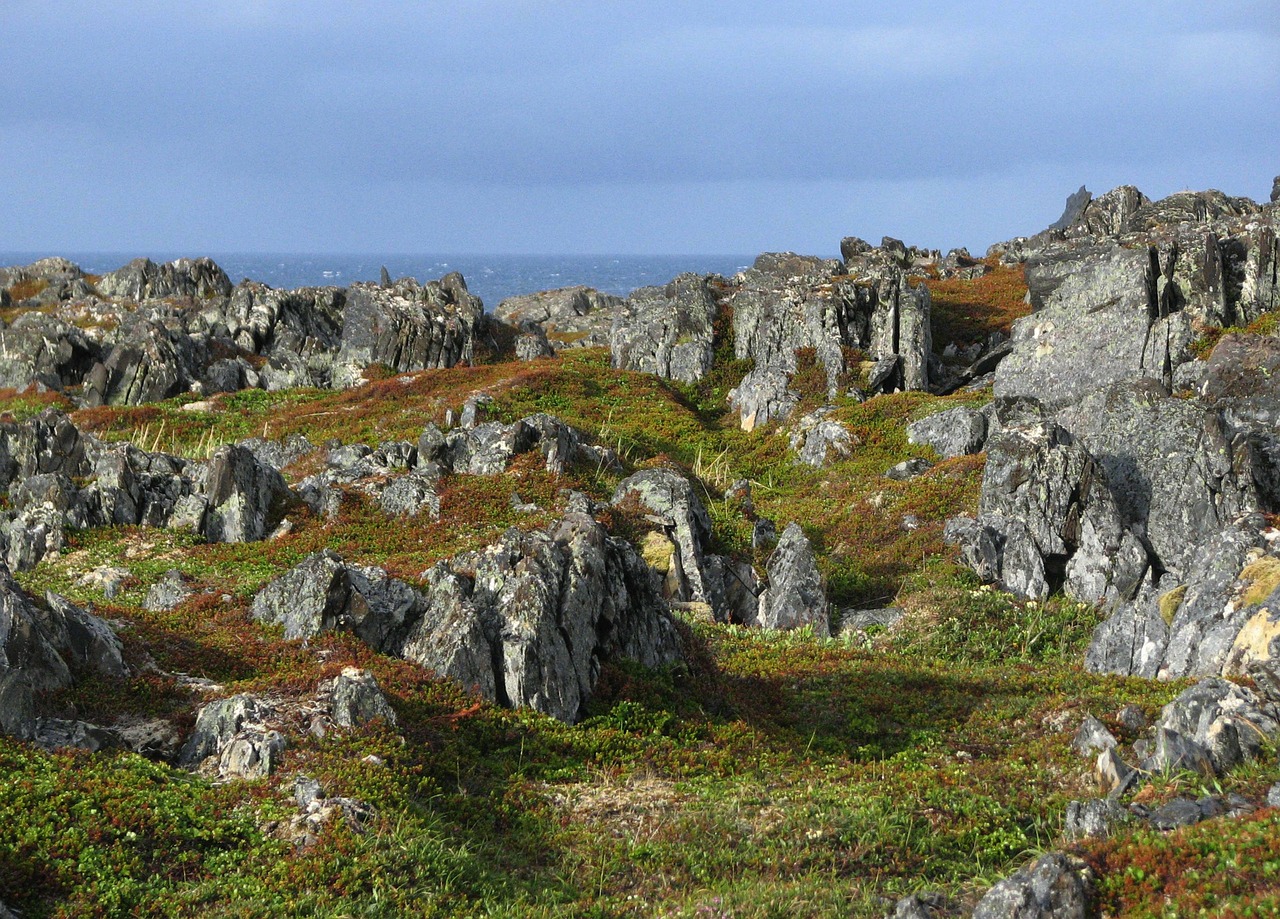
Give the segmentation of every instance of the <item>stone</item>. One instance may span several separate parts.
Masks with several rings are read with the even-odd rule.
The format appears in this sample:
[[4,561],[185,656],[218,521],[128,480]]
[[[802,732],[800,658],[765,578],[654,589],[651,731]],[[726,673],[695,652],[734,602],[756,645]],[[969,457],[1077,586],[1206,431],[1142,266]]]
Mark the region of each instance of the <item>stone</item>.
[[261,540],[278,524],[291,500],[291,494],[285,481],[277,470],[258,461],[254,454],[246,448],[233,445],[224,445],[216,450],[209,462],[205,495],[208,504],[202,531],[211,542],[249,542]]
[[610,333],[610,345],[613,368],[639,371],[686,383],[697,382],[710,368],[713,356],[714,322],[718,304],[706,277],[693,274],[682,274],[663,287],[643,287],[633,292],[615,312]]
[[306,638],[337,628],[349,598],[349,590],[344,563],[340,557],[327,549],[309,556],[283,576],[265,586],[255,597],[251,609],[254,620],[284,627],[284,638],[291,640]]
[[1206,777],[1212,777],[1214,773],[1213,765],[1206,750],[1199,744],[1177,732],[1164,727],[1158,727],[1155,739],[1155,751],[1142,763],[1143,772],[1170,774],[1186,771],[1194,772]]
[[1091,870],[1079,859],[1060,853],[1050,853],[998,883],[979,901],[973,912],[973,919],[1087,919],[1091,914],[1094,897],[1094,878]]
[[285,739],[278,731],[247,729],[236,734],[221,751],[218,761],[218,774],[224,778],[256,779],[269,776],[278,768],[287,745]]
[[1108,747],[1100,753],[1095,766],[1094,775],[1101,792],[1105,795],[1121,794],[1128,788],[1135,776],[1135,770],[1123,760],[1115,747]]
[[746,374],[736,387],[729,392],[728,401],[730,407],[739,413],[741,429],[749,432],[766,424],[787,419],[799,402],[799,395],[790,388],[790,377],[785,370],[775,367],[756,367]]
[[788,630],[810,625],[816,637],[829,637],[830,631],[825,583],[818,569],[811,544],[799,524],[789,523],[765,566],[769,585],[760,596],[757,623],[763,629]]
[[[214,757],[222,758],[236,739],[246,730],[270,717],[271,709],[261,698],[248,694],[241,694],[206,704],[197,713],[194,730],[182,748],[177,761],[180,766],[194,768]],[[247,747],[236,752],[234,762],[227,763],[238,768],[253,769],[264,760],[260,753],[265,752],[269,763],[271,754],[269,748],[255,755],[251,739]],[[259,740],[267,740],[261,732],[257,732]],[[268,740],[267,747],[273,746]]]
[[232,286],[224,271],[209,258],[181,259],[157,265],[144,257],[132,261],[121,268],[103,275],[95,286],[102,297],[129,300],[140,303],[147,300],[171,297],[186,297],[202,299],[213,297],[225,297],[231,294]]
[[33,690],[30,682],[20,669],[0,668],[0,732],[20,739],[29,739],[33,737],[36,729],[36,719]]
[[1064,230],[1077,224],[1083,216],[1093,196],[1083,184],[1079,190],[1068,197],[1063,213],[1057,221],[1050,225],[1049,230]]
[[906,612],[900,607],[888,607],[873,609],[849,609],[841,611],[839,627],[835,634],[847,635],[873,628],[887,629],[891,628],[901,621]]
[[528,361],[554,356],[556,351],[549,341],[545,331],[539,324],[527,322],[521,325],[519,334],[515,338],[514,347],[515,355],[519,360]]
[[1066,841],[1075,842],[1086,839],[1103,839],[1111,836],[1116,829],[1127,821],[1129,816],[1127,811],[1115,801],[1107,799],[1096,799],[1088,801],[1073,801],[1068,805],[1065,816],[1063,833]]
[[371,364],[382,364],[396,372],[443,368],[470,362],[474,355],[476,337],[485,319],[483,302],[470,294],[461,275],[454,273],[421,286],[412,279],[402,279],[389,288],[367,283],[354,284],[348,289],[342,323],[341,344],[333,360],[333,385],[346,388],[363,382],[363,371]]
[[985,445],[987,434],[987,418],[982,412],[963,406],[959,406],[926,417],[907,426],[908,443],[928,445],[942,458],[949,458],[980,453]]
[[401,654],[507,706],[530,707],[568,722],[576,721],[593,688],[601,659],[617,655],[650,667],[672,662],[680,656],[679,643],[652,574],[628,543],[613,538],[587,514],[572,511],[549,529],[526,534],[510,529],[498,544],[447,563],[439,563],[423,576],[427,583],[423,617],[407,635]]
[[1194,800],[1178,797],[1153,811],[1147,819],[1149,824],[1157,830],[1168,831],[1179,828],[1193,825],[1206,818],[1200,805]]
[[658,526],[674,547],[669,566],[671,590],[667,596],[672,600],[716,603],[707,574],[706,554],[711,535],[710,518],[692,483],[681,474],[670,469],[658,468],[639,471],[622,481],[615,490],[611,502],[615,506],[635,503]]
[[1275,782],[1268,790],[1266,798],[1266,803],[1268,807],[1280,808],[1280,782]]
[[919,457],[915,457],[898,463],[885,472],[886,477],[896,481],[906,481],[917,477],[932,468],[934,464],[932,461]]
[[622,298],[587,287],[577,286],[506,298],[498,304],[493,314],[497,319],[514,327],[523,328],[529,323],[534,323],[542,329],[545,337],[555,351],[571,348],[609,346],[613,315],[623,303]]
[[164,574],[149,590],[143,604],[144,609],[151,611],[170,611],[185,602],[193,592],[186,582],[182,573],[176,569],[172,569]]
[[1116,747],[1118,742],[1112,733],[1097,719],[1091,715],[1087,715],[1075,735],[1072,742],[1072,750],[1081,756],[1088,756],[1093,753]]
[[[1157,757],[1163,759],[1156,768],[1191,768],[1205,775],[1223,774],[1237,765],[1260,755],[1269,739],[1280,735],[1280,710],[1248,689],[1218,677],[1209,677],[1185,690],[1164,708],[1157,724]],[[1165,737],[1166,751],[1162,753],[1160,737]]]
[[397,720],[395,712],[379,687],[373,675],[367,671],[349,667],[332,681],[331,687],[334,723],[343,727],[357,727],[379,718],[388,725],[395,725]]
[[395,478],[382,492],[379,501],[382,510],[390,516],[401,517],[423,517],[430,520],[438,520],[440,515],[440,500],[437,490],[438,477],[413,473]]
[[114,631],[106,622],[75,605],[59,595],[47,592],[46,597],[48,612],[41,617],[51,643],[65,662],[77,668],[87,670],[111,679],[124,679],[130,675],[130,670],[123,660],[123,645]]
[[848,458],[859,441],[846,426],[830,417],[833,410],[830,406],[820,408],[806,415],[797,422],[789,437],[790,446],[800,462],[818,468],[824,467],[829,461]]

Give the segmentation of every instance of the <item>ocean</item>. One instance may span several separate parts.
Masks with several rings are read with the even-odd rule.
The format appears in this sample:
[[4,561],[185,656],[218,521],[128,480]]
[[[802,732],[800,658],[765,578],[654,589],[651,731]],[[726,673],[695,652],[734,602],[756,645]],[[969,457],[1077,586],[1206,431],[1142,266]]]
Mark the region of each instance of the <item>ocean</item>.
[[[378,281],[384,264],[393,278],[412,276],[421,281],[436,279],[449,272],[461,271],[471,292],[482,299],[490,311],[505,297],[567,286],[584,285],[622,296],[641,286],[664,284],[682,272],[715,273],[730,276],[753,263],[754,256],[714,255],[656,256],[616,255],[583,256],[475,255],[444,256],[193,253],[140,253],[158,262],[207,254],[224,269],[234,284],[247,277],[281,290],[307,286],[346,286],[356,281]],[[0,266],[27,264],[48,254],[62,255],[81,266],[87,273],[100,274],[115,270],[140,254],[104,253],[0,253]]]

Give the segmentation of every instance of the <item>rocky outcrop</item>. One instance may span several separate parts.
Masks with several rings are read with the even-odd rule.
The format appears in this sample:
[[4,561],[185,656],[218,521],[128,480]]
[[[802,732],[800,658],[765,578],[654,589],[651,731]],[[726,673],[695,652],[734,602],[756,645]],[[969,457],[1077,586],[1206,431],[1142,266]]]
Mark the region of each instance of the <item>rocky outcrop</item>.
[[526,534],[511,529],[497,545],[438,564],[425,573],[422,591],[388,576],[380,569],[351,565],[329,552],[317,553],[260,592],[253,603],[254,618],[284,626],[287,638],[303,638],[331,628],[352,631],[376,649],[415,661],[504,705],[530,707],[566,721],[575,721],[591,692],[603,660],[619,655],[653,667],[672,661],[680,654],[676,633],[651,573],[628,543],[613,538],[587,514],[572,511],[553,528]]
[[43,608],[24,592],[4,565],[0,563],[0,732],[24,738],[35,737],[38,727],[35,693],[72,686],[75,673],[90,672],[109,679],[120,679],[129,675],[129,669],[124,661],[120,640],[105,622],[54,594],[48,594]]
[[363,370],[371,364],[382,364],[397,372],[449,367],[473,360],[476,336],[484,319],[483,302],[470,294],[461,275],[454,273],[421,286],[411,279],[400,280],[391,289],[372,284],[355,284],[347,292],[340,347],[335,358],[331,383],[335,386],[352,386],[363,382]]
[[1150,563],[1143,541],[1132,532],[1108,486],[1103,468],[1082,445],[1034,404],[1005,403],[997,408],[1002,432],[988,444],[979,517],[971,522],[960,520],[948,526],[948,538],[962,545],[963,556],[982,576],[999,579],[1005,587],[1023,597],[1040,598],[1061,587],[1071,595],[1092,602],[1129,599],[1136,593]]
[[790,447],[800,462],[818,468],[840,459],[848,458],[859,441],[846,425],[830,417],[834,409],[829,406],[824,406],[806,415],[795,424],[789,436]]
[[506,298],[494,309],[494,317],[520,330],[531,322],[542,330],[544,340],[557,352],[568,348],[609,346],[614,314],[623,303],[623,298],[601,292],[589,287],[577,286]]
[[615,310],[610,335],[612,361],[614,368],[651,373],[664,378],[691,383],[701,378],[710,368],[713,355],[714,324],[718,302],[707,277],[683,273],[663,287],[643,287],[634,292]]
[[1060,853],[1050,853],[998,883],[980,900],[973,912],[973,919],[1088,919],[1093,913],[1095,879],[1091,870],[1079,859]]
[[264,700],[250,694],[242,694],[207,704],[197,714],[194,731],[180,752],[177,764],[225,779],[251,779],[268,777],[278,768],[287,745],[285,737],[267,723],[276,717],[275,709]]
[[988,418],[986,413],[964,406],[959,406],[928,416],[906,426],[908,443],[928,445],[942,458],[949,458],[980,453],[984,449],[988,434]]
[[668,598],[676,601],[714,603],[718,600],[718,592],[708,569],[707,553],[711,534],[711,522],[704,505],[688,479],[673,470],[659,468],[639,471],[618,485],[611,500],[615,506],[633,504],[643,510],[650,522],[658,527],[670,546],[664,581]]
[[98,292],[104,297],[134,301],[140,303],[146,300],[179,297],[204,299],[230,295],[232,287],[231,282],[221,268],[208,258],[182,259],[157,265],[145,257],[133,261],[119,269],[102,276],[96,285]]
[[812,546],[799,525],[793,522],[786,527],[767,563],[768,588],[760,594],[757,624],[764,629],[788,630],[810,625],[817,637],[829,637],[830,629],[825,583],[818,569]]

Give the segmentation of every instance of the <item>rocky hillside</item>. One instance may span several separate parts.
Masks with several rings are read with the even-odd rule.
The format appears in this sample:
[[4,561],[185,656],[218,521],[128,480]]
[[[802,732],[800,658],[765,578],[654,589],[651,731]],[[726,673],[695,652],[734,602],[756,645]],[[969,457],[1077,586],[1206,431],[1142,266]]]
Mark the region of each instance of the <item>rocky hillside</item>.
[[684,275],[621,299],[580,287],[510,298],[488,313],[460,276],[284,291],[230,278],[212,261],[134,262],[102,277],[55,258],[0,273],[0,915],[584,915],[1000,917],[1265,913],[1280,909],[1280,544],[1279,336],[1280,206],[1203,191],[1153,201],[1126,186],[1095,199],[1082,188],[1053,227],[975,256],[845,238],[839,260],[767,253],[736,277]]

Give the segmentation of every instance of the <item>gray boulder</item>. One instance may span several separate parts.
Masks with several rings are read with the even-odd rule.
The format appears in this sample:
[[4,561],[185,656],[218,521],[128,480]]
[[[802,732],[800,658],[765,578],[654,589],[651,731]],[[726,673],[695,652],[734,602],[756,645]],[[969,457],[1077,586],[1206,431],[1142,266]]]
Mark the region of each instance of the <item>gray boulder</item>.
[[829,462],[849,457],[858,441],[846,425],[830,417],[833,407],[824,406],[806,415],[796,423],[789,437],[790,446],[800,462],[819,469]]
[[787,630],[809,625],[817,637],[829,637],[830,629],[825,583],[817,567],[816,559],[808,539],[799,525],[793,522],[786,527],[766,566],[769,587],[760,595],[757,623],[761,628]]
[[389,725],[396,725],[396,715],[372,674],[364,670],[348,667],[321,689],[332,694],[332,707],[334,723],[343,727],[356,727],[378,719]]
[[785,420],[799,403],[799,395],[790,388],[790,375],[783,368],[766,366],[751,369],[728,395],[728,404],[739,414],[741,429],[751,431],[772,421]]
[[283,736],[268,724],[278,715],[271,705],[261,698],[248,694],[241,694],[207,704],[198,711],[194,730],[179,754],[178,765],[225,778],[260,778],[270,775],[278,766],[286,746]]
[[260,462],[250,450],[236,445],[224,445],[215,452],[209,463],[204,496],[208,504],[202,528],[206,537],[212,542],[249,542],[263,539],[281,519],[292,498],[285,480],[277,470]]
[[390,516],[416,518],[421,517],[438,521],[440,514],[440,499],[437,491],[438,477],[415,473],[411,473],[396,478],[383,490],[379,500],[382,510]]
[[29,312],[18,315],[9,326],[0,328],[0,388],[23,389],[32,385],[42,385],[52,389],[59,389],[79,383],[94,363],[101,359],[101,348],[83,332],[60,317],[39,312]]
[[943,458],[949,458],[980,453],[985,446],[988,429],[987,417],[983,412],[962,405],[928,416],[907,426],[908,443],[929,445]]
[[613,366],[617,369],[640,371],[690,384],[701,378],[712,365],[714,324],[718,304],[706,277],[693,274],[682,274],[663,287],[644,287],[633,292],[615,312],[610,334],[610,344]]
[[692,483],[682,475],[670,469],[659,468],[639,471],[621,482],[615,490],[611,503],[615,506],[633,502],[646,511],[650,521],[657,525],[675,547],[668,574],[668,596],[671,600],[704,602],[718,605],[714,584],[708,574],[706,553],[711,534],[710,518]]
[[52,645],[69,665],[113,679],[125,679],[131,672],[123,660],[123,645],[113,629],[101,619],[76,606],[58,594],[46,593],[47,612],[37,610]]
[[1060,853],[1050,853],[998,883],[979,901],[973,913],[973,919],[1086,919],[1093,914],[1094,882],[1091,870],[1079,859]]
[[515,338],[514,347],[516,358],[523,361],[529,361],[541,358],[554,356],[556,352],[554,348],[550,343],[544,329],[536,323],[526,322],[521,325]]
[[1182,762],[1207,775],[1223,774],[1243,762],[1257,758],[1280,733],[1280,709],[1246,688],[1219,678],[1207,678],[1184,691],[1164,708],[1155,726],[1157,733],[1156,769]]
[[651,573],[628,543],[612,538],[587,514],[571,512],[561,522],[545,531],[524,534],[512,529],[493,547],[438,565],[427,573],[426,612],[405,641],[401,654],[508,706],[528,706],[565,721],[576,721],[593,688],[602,661],[613,656],[627,657],[650,667],[668,663],[679,657],[679,641]]
[[1118,802],[1108,799],[1095,799],[1088,801],[1073,801],[1068,805],[1065,816],[1063,834],[1067,841],[1074,842],[1090,838],[1101,839],[1109,837],[1121,826],[1129,820],[1129,814]]

